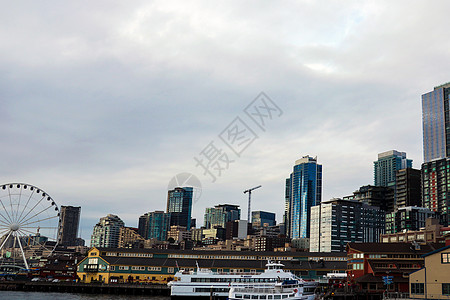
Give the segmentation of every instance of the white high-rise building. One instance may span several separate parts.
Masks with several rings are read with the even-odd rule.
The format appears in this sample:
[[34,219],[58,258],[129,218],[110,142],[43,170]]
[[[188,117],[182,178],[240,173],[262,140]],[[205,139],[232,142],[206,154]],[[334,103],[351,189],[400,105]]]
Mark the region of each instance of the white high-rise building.
[[344,200],[334,198],[311,208],[310,239],[310,252],[344,252],[348,242],[378,242],[381,234],[384,233],[385,221],[385,212],[376,207],[370,206],[354,200]]

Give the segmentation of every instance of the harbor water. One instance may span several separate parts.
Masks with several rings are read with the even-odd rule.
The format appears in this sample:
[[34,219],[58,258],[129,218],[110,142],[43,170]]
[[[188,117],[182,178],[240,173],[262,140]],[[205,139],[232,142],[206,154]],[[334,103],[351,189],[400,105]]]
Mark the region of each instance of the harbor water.
[[61,293],[30,292],[16,291],[0,291],[0,299],[9,300],[26,300],[30,299],[37,300],[79,300],[142,300],[146,299],[153,300],[169,300],[171,297],[163,296],[144,296],[122,295],[100,294],[83,294]]

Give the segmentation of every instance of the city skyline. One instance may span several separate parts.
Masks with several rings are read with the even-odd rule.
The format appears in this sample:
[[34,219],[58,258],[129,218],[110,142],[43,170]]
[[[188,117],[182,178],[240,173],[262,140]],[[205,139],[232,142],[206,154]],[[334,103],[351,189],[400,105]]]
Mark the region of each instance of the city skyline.
[[[305,155],[317,156],[323,167],[323,200],[349,195],[360,187],[373,182],[373,165],[378,153],[395,149],[406,152],[417,169],[423,161],[421,96],[449,80],[450,55],[446,50],[446,29],[450,24],[446,12],[450,7],[447,1],[435,1],[437,9],[431,10],[428,3],[417,1],[338,2],[316,3],[302,2],[278,4],[230,2],[213,5],[195,1],[191,3],[155,1],[129,4],[112,3],[107,7],[94,3],[89,5],[50,3],[11,3],[8,10],[1,12],[3,49],[0,59],[0,132],[2,136],[0,183],[25,182],[40,187],[49,193],[59,206],[82,206],[80,233],[88,245],[92,229],[102,215],[113,214],[120,216],[127,226],[136,227],[139,216],[149,211],[164,210],[168,183],[177,174],[187,172],[199,177],[202,187],[201,197],[194,200],[192,214],[201,225],[205,207],[226,203],[240,205],[245,216],[248,197],[242,191],[258,185],[263,185],[252,196],[252,209],[273,211],[281,223],[284,209],[285,178],[295,161]],[[213,183],[194,159],[212,142],[229,156],[229,165]],[[262,127],[245,112],[262,90],[277,105],[277,114]],[[233,152],[224,142],[224,130],[237,122],[243,122],[255,134],[246,146]]]

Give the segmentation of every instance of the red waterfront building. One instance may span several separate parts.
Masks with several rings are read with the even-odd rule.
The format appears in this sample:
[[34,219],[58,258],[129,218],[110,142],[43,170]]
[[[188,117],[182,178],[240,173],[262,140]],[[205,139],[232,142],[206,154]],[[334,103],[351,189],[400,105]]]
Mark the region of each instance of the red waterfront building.
[[[408,282],[410,273],[415,271],[423,267],[424,261],[423,255],[441,248],[446,245],[443,243],[348,243],[346,248],[348,257],[347,266],[347,276],[349,285],[356,285],[358,290],[365,293],[381,293],[385,291],[394,292],[409,292],[409,287]],[[392,284],[385,285],[383,279],[386,276],[392,276]]]

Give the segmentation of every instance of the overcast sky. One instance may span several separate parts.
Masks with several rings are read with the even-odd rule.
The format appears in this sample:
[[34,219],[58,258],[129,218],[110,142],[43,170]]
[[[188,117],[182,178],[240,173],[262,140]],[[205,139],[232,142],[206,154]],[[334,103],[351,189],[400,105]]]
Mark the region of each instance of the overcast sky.
[[[2,140],[0,150],[0,183],[25,182],[43,189],[60,205],[82,206],[81,231],[88,244],[94,223],[110,212],[119,215],[128,226],[137,226],[138,217],[148,211],[165,210],[168,183],[177,173],[188,172],[197,176],[202,185],[202,195],[193,207],[193,216],[202,224],[204,209],[222,203],[241,204],[243,217],[247,214],[247,197],[242,191],[257,185],[263,186],[252,194],[252,210],[276,211],[278,221],[282,221],[285,178],[289,176],[295,161],[305,155],[316,156],[323,167],[323,199],[346,196],[363,185],[373,184],[373,163],[378,153],[394,149],[406,152],[416,169],[422,162],[421,95],[450,80],[449,1],[365,1],[72,1],[6,1],[0,13],[0,133]],[[213,182],[195,162],[211,142],[233,161]],[[237,116],[257,137],[237,156],[219,136]],[[264,131],[243,112],[261,92],[265,92],[280,109],[265,121]]]

